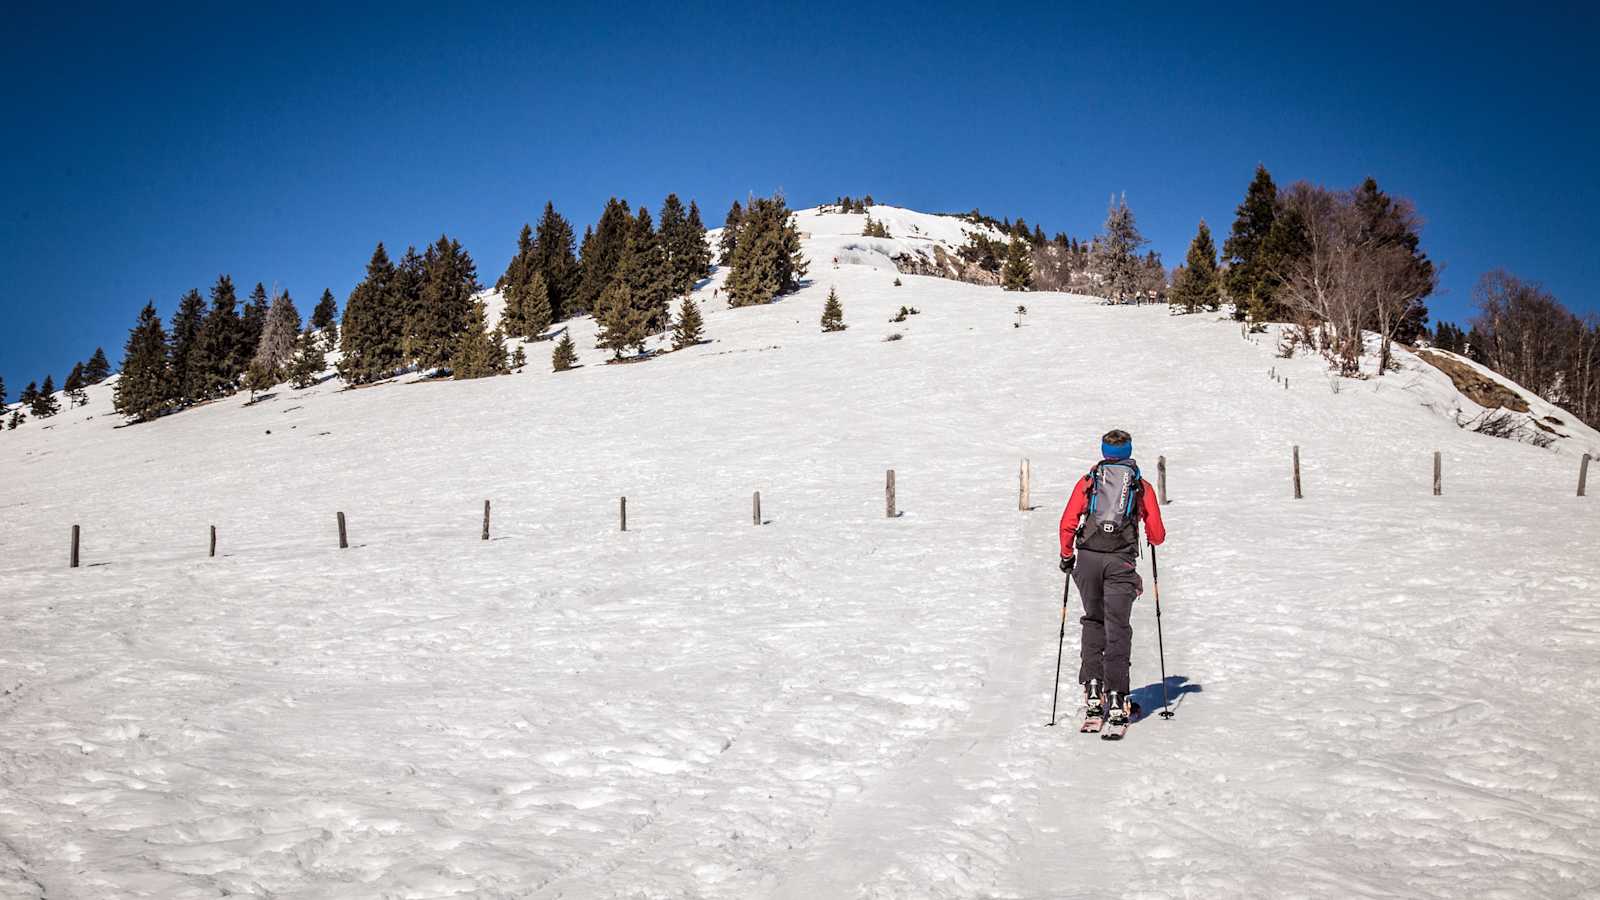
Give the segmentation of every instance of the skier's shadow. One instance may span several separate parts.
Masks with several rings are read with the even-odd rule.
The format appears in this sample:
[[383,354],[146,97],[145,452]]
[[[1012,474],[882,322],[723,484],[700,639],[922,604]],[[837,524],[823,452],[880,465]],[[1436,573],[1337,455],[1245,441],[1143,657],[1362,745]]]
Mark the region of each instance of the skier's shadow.
[[[1140,707],[1140,720],[1161,711],[1164,697],[1163,682],[1157,682],[1132,690],[1128,698]],[[1202,692],[1204,686],[1199,683],[1191,683],[1187,676],[1177,675],[1168,675],[1165,681],[1166,697],[1170,703],[1169,709],[1176,711],[1181,704],[1183,695]]]

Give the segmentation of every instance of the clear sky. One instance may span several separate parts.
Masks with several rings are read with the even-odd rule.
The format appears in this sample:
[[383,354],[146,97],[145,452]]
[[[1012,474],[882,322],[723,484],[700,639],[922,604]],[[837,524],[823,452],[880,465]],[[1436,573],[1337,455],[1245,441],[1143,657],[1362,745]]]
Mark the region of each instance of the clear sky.
[[1464,319],[1476,277],[1497,266],[1540,281],[1575,310],[1600,310],[1592,216],[1598,201],[1596,5],[1343,3],[1338,13],[1296,13],[1294,4],[1231,7],[1208,4],[635,4],[622,0],[604,5],[389,4],[278,12],[261,3],[199,7],[12,5],[0,37],[0,198],[0,371],[12,399],[29,380],[57,379],[102,344],[115,365],[140,306],[153,297],[165,321],[182,292],[229,272],[244,291],[259,281],[286,287],[306,314],[326,286],[343,302],[378,239],[394,250],[450,233],[474,255],[485,283],[503,271],[519,228],[551,198],[580,232],[613,193],[656,210],[667,191],[696,199],[713,227],[733,199],[783,188],[794,206],[810,206],[846,193],[931,211],[980,209],[1086,238],[1100,226],[1109,194],[1125,191],[1144,231],[1169,264],[1180,261],[1200,217],[1223,234],[1258,161],[1282,184],[1303,178],[1342,188],[1372,174],[1386,190],[1413,198],[1427,221],[1423,248],[1445,268],[1434,317]]

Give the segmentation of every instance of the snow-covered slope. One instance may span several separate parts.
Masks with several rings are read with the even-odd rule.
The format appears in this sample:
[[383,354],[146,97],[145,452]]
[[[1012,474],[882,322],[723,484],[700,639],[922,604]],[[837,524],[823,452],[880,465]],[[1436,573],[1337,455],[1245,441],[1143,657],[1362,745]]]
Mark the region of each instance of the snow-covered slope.
[[[248,408],[239,397],[121,430],[101,386],[86,407],[0,436],[0,897],[970,897],[1589,896],[1600,881],[1600,728],[1586,700],[1600,684],[1596,498],[1574,497],[1574,456],[1468,433],[1427,405],[1450,400],[1429,369],[1336,384],[1315,359],[1277,360],[1270,339],[1242,340],[1234,323],[1036,293],[1018,329],[1013,294],[844,261],[848,224],[809,215],[810,285],[775,305],[728,311],[703,287],[709,344],[635,365],[604,366],[588,320],[571,325],[586,366],[550,374],[547,343],[531,344],[528,371],[491,380],[283,390]],[[1047,726],[1063,582],[1055,566],[1058,510],[1110,427],[1130,429],[1145,466],[1168,459],[1170,540],[1159,556],[1171,720],[1142,720],[1119,746]],[[1134,678],[1147,709],[1162,702],[1151,596],[1136,608]],[[842,296],[849,331],[822,335],[816,323],[830,287]],[[1016,469],[1032,459],[1034,512],[1017,511]],[[71,524],[83,525],[83,569],[65,568]],[[902,517],[884,517],[886,468],[895,468]],[[1289,453],[1301,447],[1306,498],[1292,499]],[[1432,451],[1444,454],[1444,496],[1430,496]],[[337,549],[334,512],[346,512],[352,547]],[[493,540],[479,540],[483,500],[493,500]],[[1073,702],[1070,627],[1062,699]],[[628,532],[617,530],[618,496],[628,496]],[[218,526],[218,558],[206,558],[207,526]],[[750,524],[756,489],[767,525]],[[891,325],[901,304],[922,313]]]

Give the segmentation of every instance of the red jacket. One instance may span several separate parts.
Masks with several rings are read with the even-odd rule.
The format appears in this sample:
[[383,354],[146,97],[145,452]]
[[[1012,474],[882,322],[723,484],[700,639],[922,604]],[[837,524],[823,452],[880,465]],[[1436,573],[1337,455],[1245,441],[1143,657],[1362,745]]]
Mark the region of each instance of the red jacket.
[[[1061,557],[1071,557],[1074,553],[1074,540],[1079,523],[1086,511],[1090,483],[1089,476],[1085,475],[1077,482],[1060,523]],[[1139,516],[1144,525],[1146,536],[1150,544],[1159,545],[1165,541],[1165,531],[1157,499],[1153,491],[1146,488],[1140,491]]]

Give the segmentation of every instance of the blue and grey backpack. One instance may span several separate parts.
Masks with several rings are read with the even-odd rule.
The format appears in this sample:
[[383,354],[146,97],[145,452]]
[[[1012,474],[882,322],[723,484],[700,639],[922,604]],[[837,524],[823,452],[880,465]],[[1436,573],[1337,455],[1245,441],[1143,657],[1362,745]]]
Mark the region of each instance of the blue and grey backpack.
[[1123,460],[1105,460],[1095,465],[1088,475],[1086,512],[1077,532],[1076,546],[1081,549],[1109,553],[1123,553],[1138,550],[1139,505],[1143,484],[1137,463],[1132,458]]

